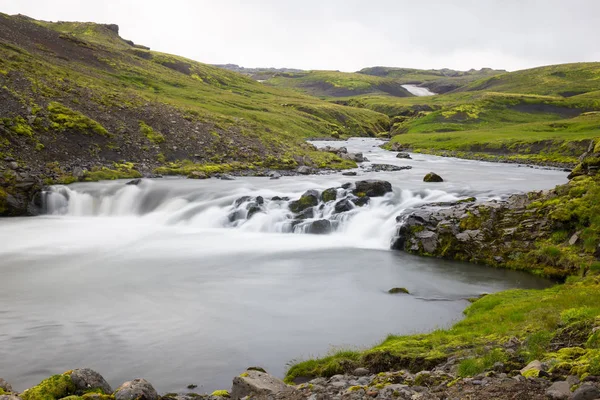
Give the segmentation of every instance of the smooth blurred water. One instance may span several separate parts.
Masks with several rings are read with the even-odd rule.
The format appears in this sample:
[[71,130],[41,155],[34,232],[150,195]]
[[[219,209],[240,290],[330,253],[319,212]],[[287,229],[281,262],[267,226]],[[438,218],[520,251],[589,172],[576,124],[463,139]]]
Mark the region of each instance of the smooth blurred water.
[[[544,287],[548,282],[522,273],[414,256],[388,250],[395,228],[395,217],[407,208],[430,201],[446,201],[475,195],[478,199],[499,198],[515,192],[545,189],[566,181],[566,172],[436,157],[413,154],[414,160],[400,160],[393,153],[379,149],[374,139],[357,139],[344,143],[316,143],[320,145],[346,145],[349,151],[362,151],[373,162],[413,166],[412,170],[372,173],[359,169],[357,178],[337,174],[280,178],[239,178],[234,181],[169,179],[145,180],[137,187],[121,181],[79,184],[54,188],[48,199],[51,215],[0,220],[0,273],[2,277],[0,295],[0,375],[21,391],[50,375],[79,367],[91,367],[105,376],[113,386],[138,376],[150,380],[160,392],[183,391],[189,383],[201,385],[197,390],[204,391],[230,387],[232,377],[251,365],[259,365],[282,377],[287,362],[326,353],[333,346],[368,347],[388,335],[421,332],[448,325],[460,318],[470,296],[516,287]],[[337,230],[328,236],[284,232],[290,214],[285,201],[268,201],[273,196],[297,198],[306,190],[327,188],[366,178],[384,179],[392,182],[395,192],[339,217],[324,206],[317,218],[340,218]],[[235,210],[234,201],[244,195],[265,197],[266,211],[232,223],[228,217]],[[443,176],[445,183],[427,184],[421,178],[431,170]],[[386,290],[399,286],[409,288],[411,295],[389,295]]]

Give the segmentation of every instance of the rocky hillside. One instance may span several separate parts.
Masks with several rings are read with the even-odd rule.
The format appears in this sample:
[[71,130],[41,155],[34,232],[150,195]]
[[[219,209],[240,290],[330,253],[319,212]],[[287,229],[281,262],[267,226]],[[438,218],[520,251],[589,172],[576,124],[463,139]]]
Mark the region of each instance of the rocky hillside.
[[389,117],[378,112],[332,104],[295,92],[266,86],[240,74],[172,55],[155,52],[119,37],[117,26],[70,22],[50,23],[24,17],[0,14],[0,148],[0,215],[25,214],[30,199],[43,183],[135,177],[152,174],[162,166],[161,173],[206,174],[236,170],[294,169],[298,166],[344,168],[356,165],[332,154],[319,152],[304,142],[306,138],[334,135],[371,136],[389,129]]

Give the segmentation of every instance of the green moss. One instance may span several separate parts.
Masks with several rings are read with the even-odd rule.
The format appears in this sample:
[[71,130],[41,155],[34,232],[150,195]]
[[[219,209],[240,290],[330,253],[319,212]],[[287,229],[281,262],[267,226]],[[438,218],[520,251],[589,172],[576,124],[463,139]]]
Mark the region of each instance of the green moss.
[[108,131],[100,124],[94,120],[77,111],[75,111],[57,102],[51,102],[48,106],[49,118],[51,122],[51,128],[58,131],[75,130],[86,134],[91,131],[103,136],[109,136]]
[[226,390],[216,390],[210,395],[213,396],[229,398],[230,397],[230,393]]
[[23,400],[51,400],[60,399],[69,396],[75,392],[75,387],[71,379],[70,374],[66,374],[59,375],[55,375],[42,381],[37,385],[23,392],[20,396]]
[[405,288],[399,287],[397,288],[393,288],[388,291],[388,293],[392,294],[396,294],[400,293],[405,294],[409,294],[409,291]]
[[106,180],[127,179],[138,178],[142,177],[141,173],[135,169],[134,164],[130,163],[116,163],[113,165],[113,169],[105,167],[95,167],[90,171],[85,171],[83,178],[84,181],[97,181]]
[[149,140],[153,143],[155,144],[159,144],[164,142],[165,141],[165,137],[159,132],[158,132],[153,129],[143,121],[139,121],[140,133],[141,133]]

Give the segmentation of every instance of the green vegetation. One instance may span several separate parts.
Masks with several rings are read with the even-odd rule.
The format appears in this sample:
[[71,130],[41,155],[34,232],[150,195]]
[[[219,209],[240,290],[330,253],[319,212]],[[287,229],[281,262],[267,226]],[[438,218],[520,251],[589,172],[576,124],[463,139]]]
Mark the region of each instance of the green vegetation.
[[149,140],[153,143],[155,144],[159,144],[165,141],[164,137],[161,133],[154,130],[148,125],[143,121],[139,121],[140,132]]
[[230,393],[226,390],[216,390],[210,395],[213,396],[228,398],[230,397]]
[[75,393],[75,387],[71,379],[70,374],[66,373],[65,374],[52,376],[44,380],[38,385],[23,392],[20,396],[23,400],[54,400],[63,398]]
[[100,135],[107,136],[109,135],[108,131],[101,125],[92,119],[57,102],[50,102],[47,109],[51,123],[50,128],[57,131],[74,130],[85,134],[90,130]]

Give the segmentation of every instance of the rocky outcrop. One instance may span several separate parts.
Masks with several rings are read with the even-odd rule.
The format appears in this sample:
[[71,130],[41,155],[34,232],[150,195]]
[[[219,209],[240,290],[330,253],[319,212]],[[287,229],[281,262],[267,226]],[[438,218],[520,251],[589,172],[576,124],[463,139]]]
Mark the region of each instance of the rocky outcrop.
[[114,392],[115,400],[158,400],[159,396],[154,388],[149,382],[144,379],[136,379],[124,383]]
[[354,161],[358,163],[368,161],[363,155],[362,153],[349,153],[346,147],[339,147],[339,148],[328,146],[324,146],[326,147],[321,148],[321,151],[328,152],[336,155],[344,159]]
[[71,379],[77,391],[83,393],[100,389],[104,393],[111,393],[114,391],[112,389],[105,379],[97,372],[88,368],[81,369],[76,369],[72,371],[71,375]]
[[239,376],[234,378],[231,393],[231,398],[234,400],[239,400],[248,396],[251,398],[268,398],[268,396],[281,395],[290,393],[294,391],[293,387],[287,385],[281,380],[261,371],[253,370],[248,370]]

